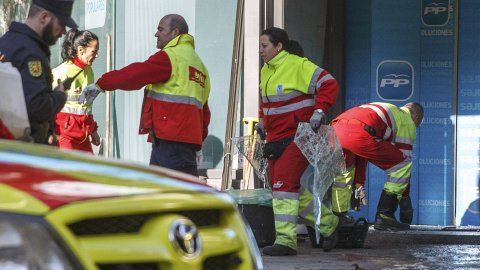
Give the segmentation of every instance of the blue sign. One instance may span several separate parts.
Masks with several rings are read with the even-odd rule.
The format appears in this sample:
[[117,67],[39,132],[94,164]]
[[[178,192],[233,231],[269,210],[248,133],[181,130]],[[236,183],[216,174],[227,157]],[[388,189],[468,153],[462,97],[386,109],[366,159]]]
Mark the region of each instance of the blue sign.
[[383,100],[388,101],[405,101],[412,97],[414,90],[414,73],[412,65],[406,61],[401,61],[387,60],[381,62],[377,68],[377,78],[376,87],[378,96]]
[[423,24],[426,26],[443,26],[447,24],[449,20],[450,0],[422,0],[422,13],[421,15]]

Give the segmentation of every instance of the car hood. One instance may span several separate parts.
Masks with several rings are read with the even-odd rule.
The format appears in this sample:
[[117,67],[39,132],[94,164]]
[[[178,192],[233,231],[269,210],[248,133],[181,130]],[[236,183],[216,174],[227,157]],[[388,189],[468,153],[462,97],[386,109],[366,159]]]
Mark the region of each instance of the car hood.
[[54,147],[13,141],[0,140],[0,211],[17,211],[33,214],[40,214],[63,205],[79,201],[122,196],[136,196],[144,194],[163,193],[179,193],[218,192],[214,189],[198,182],[198,178],[176,171],[156,166],[143,166],[94,156],[75,151],[61,151]]

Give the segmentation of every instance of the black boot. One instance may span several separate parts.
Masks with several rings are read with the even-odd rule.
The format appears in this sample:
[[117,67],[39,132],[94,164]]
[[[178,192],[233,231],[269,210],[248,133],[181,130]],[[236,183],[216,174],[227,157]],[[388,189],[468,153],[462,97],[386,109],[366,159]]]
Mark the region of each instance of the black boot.
[[340,230],[342,226],[342,219],[340,218],[338,218],[338,222],[337,226],[334,231],[330,236],[326,237],[324,237],[322,245],[322,247],[325,252],[327,252],[334,248],[336,245],[338,241],[338,235]]
[[389,193],[382,189],[382,193],[377,208],[376,218],[374,228],[378,230],[388,230],[388,229],[396,231],[401,230],[409,230],[410,226],[407,224],[398,222],[395,218],[394,214],[398,207],[398,203],[397,195]]
[[332,212],[340,219],[342,219],[342,226],[353,226],[353,225],[355,222],[355,218],[352,217],[347,214],[348,211],[344,211],[346,212]]
[[263,253],[264,255],[273,256],[280,256],[297,255],[297,251],[296,250],[286,246],[278,244],[273,244],[272,246],[268,246],[263,248]]

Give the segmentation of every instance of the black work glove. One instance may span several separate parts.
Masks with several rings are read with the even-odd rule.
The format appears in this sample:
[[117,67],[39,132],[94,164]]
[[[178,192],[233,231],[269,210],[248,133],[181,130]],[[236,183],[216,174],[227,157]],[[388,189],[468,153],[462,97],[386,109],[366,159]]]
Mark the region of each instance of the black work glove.
[[399,203],[400,209],[400,221],[403,223],[411,224],[411,223],[413,219],[413,209],[410,197],[404,197],[406,198],[402,198]]
[[257,134],[259,134],[261,139],[264,140],[266,139],[266,133],[265,128],[263,124],[263,119],[260,119],[258,123],[254,126],[254,128],[257,132]]

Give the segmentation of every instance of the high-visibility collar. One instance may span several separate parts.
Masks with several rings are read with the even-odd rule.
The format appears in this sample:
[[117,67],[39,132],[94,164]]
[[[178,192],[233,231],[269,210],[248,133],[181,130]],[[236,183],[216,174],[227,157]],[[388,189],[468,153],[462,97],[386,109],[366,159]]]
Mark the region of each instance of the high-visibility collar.
[[207,80],[208,72],[206,68],[194,50],[194,41],[193,37],[187,34],[182,34],[168,43],[163,50],[169,57],[172,68],[172,73],[170,79],[165,82],[147,85],[146,89],[150,91],[147,92],[148,97],[153,98],[159,101],[178,103],[195,106],[201,110],[206,101],[209,91],[205,94],[205,89],[210,89],[209,81]]
[[167,43],[163,49],[163,50],[168,49],[168,48],[177,46],[179,44],[188,44],[192,46],[193,49],[194,47],[194,37],[188,34],[181,34],[173,39],[169,42]]
[[271,65],[275,67],[276,67],[282,64],[286,59],[290,53],[284,50],[282,50],[273,58],[266,64]]

